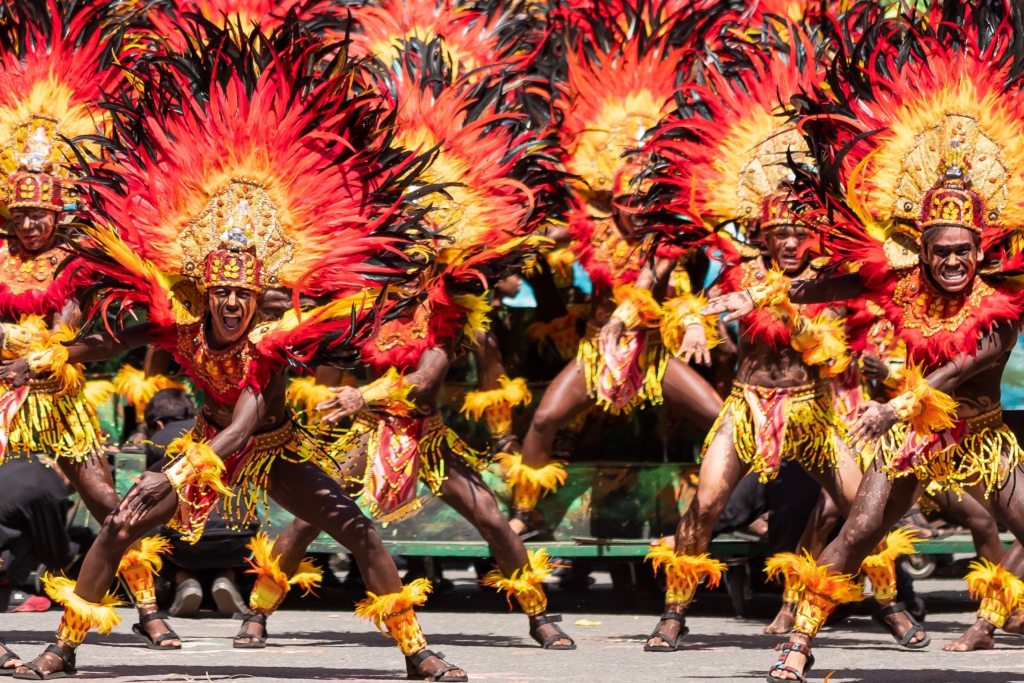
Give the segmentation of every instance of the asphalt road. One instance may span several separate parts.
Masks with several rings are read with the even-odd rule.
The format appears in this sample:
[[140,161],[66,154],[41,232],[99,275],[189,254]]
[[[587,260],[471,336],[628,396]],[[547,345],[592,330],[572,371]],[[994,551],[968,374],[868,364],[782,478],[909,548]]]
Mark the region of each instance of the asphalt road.
[[[682,651],[670,654],[643,653],[641,645],[657,621],[644,602],[644,614],[585,612],[568,605],[564,628],[578,640],[576,652],[543,652],[527,637],[525,617],[494,608],[495,602],[476,597],[471,585],[459,585],[454,593],[466,592],[453,611],[425,611],[420,618],[432,646],[469,671],[472,680],[499,683],[578,681],[605,683],[664,681],[762,681],[776,654],[770,650],[780,638],[760,634],[764,619],[739,620],[728,616],[727,602],[705,598],[688,622],[691,632]],[[403,661],[390,641],[346,611],[312,611],[287,609],[272,617],[270,646],[264,650],[232,650],[231,639],[239,623],[222,618],[178,619],[172,624],[185,640],[184,651],[163,653],[145,649],[130,629],[135,613],[123,610],[124,621],[109,637],[91,634],[79,652],[80,678],[91,680],[144,681],[216,680],[287,681],[373,681],[405,679]],[[918,585],[927,601],[941,603],[943,611],[931,615],[926,624],[934,642],[926,651],[900,651],[891,637],[877,629],[867,616],[856,615],[823,632],[816,650],[818,665],[810,679],[819,681],[831,671],[831,682],[863,681],[875,683],[1024,683],[1024,639],[998,635],[995,651],[961,654],[943,652],[940,644],[952,639],[973,621],[972,606],[962,598],[962,581],[932,580]],[[60,613],[54,610],[43,614],[0,614],[0,631],[19,653],[30,656],[40,652],[58,624]],[[598,597],[605,588],[598,584],[588,592]],[[484,611],[472,611],[472,603],[479,601]],[[441,606],[454,604],[449,597]]]

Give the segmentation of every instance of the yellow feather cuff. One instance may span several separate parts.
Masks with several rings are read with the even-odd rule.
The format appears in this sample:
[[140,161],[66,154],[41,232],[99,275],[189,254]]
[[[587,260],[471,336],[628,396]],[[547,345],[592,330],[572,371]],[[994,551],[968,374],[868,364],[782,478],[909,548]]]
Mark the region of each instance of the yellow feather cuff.
[[626,284],[615,286],[613,297],[618,306],[611,316],[621,321],[627,329],[631,330],[643,327],[654,327],[658,325],[663,315],[663,311],[660,305],[655,301],[651,292],[645,289]]
[[527,550],[528,562],[526,567],[513,571],[512,576],[507,578],[499,569],[494,569],[481,579],[481,584],[486,587],[491,587],[500,592],[504,590],[511,609],[511,600],[513,596],[529,594],[545,580],[551,576],[553,569],[563,566],[553,563],[544,548]]
[[327,387],[317,383],[315,377],[304,377],[292,379],[286,391],[286,399],[292,406],[309,414],[315,413],[318,405],[334,397],[334,393]]
[[411,608],[425,603],[428,595],[432,592],[432,587],[428,579],[417,579],[404,587],[401,592],[382,595],[379,596],[371,592],[367,592],[368,597],[357,603],[355,614],[359,618],[369,621],[373,621],[382,632],[384,620]]
[[918,540],[916,532],[907,528],[899,528],[889,533],[885,540],[885,548],[879,552],[869,555],[862,563],[861,567],[886,567],[892,564],[898,557],[914,553],[915,549],[914,542]]
[[497,406],[506,406],[510,407],[529,404],[532,400],[532,395],[527,386],[525,378],[509,379],[505,374],[497,378],[500,388],[487,391],[478,391],[467,393],[461,412],[475,420],[479,420],[487,409]]
[[225,467],[221,459],[205,441],[194,441],[191,431],[169,443],[165,454],[174,460],[163,470],[173,487],[179,491],[186,485],[207,486],[224,495],[232,495],[232,491],[223,483],[221,476],[225,471]]
[[773,580],[782,577],[785,586],[783,601],[789,603],[797,603],[805,587],[800,581],[798,566],[801,561],[800,556],[789,552],[780,552],[768,558],[764,570],[769,580]]
[[701,580],[706,577],[709,588],[717,586],[726,567],[724,563],[714,559],[707,553],[696,555],[678,554],[662,542],[652,547],[644,559],[651,560],[656,572],[663,565],[665,569],[666,589],[665,601],[669,604],[689,604]]
[[891,400],[889,404],[895,410],[897,415],[902,421],[910,423],[914,431],[923,434],[941,432],[954,426],[957,404],[948,394],[930,387],[920,365],[908,364],[904,370],[899,395]]
[[687,293],[669,300],[662,306],[664,314],[661,320],[661,336],[664,344],[673,355],[677,355],[681,350],[686,328],[692,325],[703,325],[708,349],[713,348],[720,343],[717,316],[702,316],[699,311],[707,303],[707,299],[704,295],[697,296]]
[[406,383],[405,378],[392,366],[382,377],[360,389],[365,403],[371,409],[403,415],[415,406],[408,400],[408,396],[414,387],[414,385]]
[[831,318],[821,313],[812,319],[802,318],[799,330],[794,332],[791,338],[791,346],[802,355],[803,361],[809,365],[822,366],[820,373],[823,378],[829,378],[843,373],[848,367],[851,361],[843,319]]
[[39,374],[48,373],[54,379],[59,380],[61,393],[76,393],[84,384],[84,376],[80,365],[68,363],[68,350],[64,343],[72,340],[77,335],[77,331],[62,323],[57,330],[49,334],[44,347],[40,350],[32,353],[27,357],[29,368],[32,372]]
[[172,545],[167,538],[158,535],[144,538],[140,542],[140,550],[130,549],[122,556],[118,569],[118,573],[122,573],[127,569],[137,566],[146,566],[150,572],[155,574],[160,572],[163,566],[160,555],[169,553]]
[[829,572],[830,565],[820,565],[806,552],[791,566],[794,572],[809,593],[825,598],[834,604],[839,604],[859,601],[863,599],[863,588],[853,575]]
[[90,629],[95,629],[102,634],[108,634],[112,628],[121,622],[121,618],[116,612],[114,608],[125,604],[109,593],[104,595],[99,604],[87,601],[74,593],[76,582],[64,577],[55,577],[48,573],[41,579],[48,596],[74,615]]
[[288,580],[288,585],[297,585],[304,590],[303,596],[313,593],[313,589],[318,588],[323,578],[323,571],[314,561],[312,557],[306,557],[300,563],[297,569]]
[[506,469],[507,474],[506,479],[509,484],[515,486],[533,486],[545,490],[551,491],[564,484],[567,474],[561,462],[554,461],[540,468],[533,468],[522,463],[522,455],[517,453],[501,453],[496,456],[496,460]]
[[269,540],[269,536],[264,532],[258,532],[245,547],[253,552],[253,558],[246,560],[252,567],[245,571],[258,577],[265,576],[287,591],[289,584],[287,575],[280,568],[280,557],[273,554],[274,542]]
[[29,352],[33,337],[32,330],[26,326],[11,324],[3,324],[4,334],[2,348],[3,354],[5,358],[22,358]]
[[1024,604],[1024,582],[1002,567],[983,558],[968,565],[971,570],[965,578],[970,596],[974,599],[980,599],[990,590],[994,589],[1001,592],[1007,609],[1011,612]]
[[789,300],[790,278],[781,271],[774,269],[770,269],[763,283],[752,286],[747,290],[756,306],[760,308],[770,308],[779,317],[793,324],[799,319],[799,313],[795,306]]

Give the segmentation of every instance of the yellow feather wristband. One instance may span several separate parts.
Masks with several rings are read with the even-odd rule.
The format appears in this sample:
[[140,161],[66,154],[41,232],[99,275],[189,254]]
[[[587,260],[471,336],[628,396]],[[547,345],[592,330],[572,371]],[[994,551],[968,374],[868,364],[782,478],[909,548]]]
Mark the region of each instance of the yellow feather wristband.
[[4,334],[2,349],[6,358],[20,358],[25,357],[28,353],[33,338],[32,333],[27,327],[13,324],[3,324]]
[[797,315],[799,327],[792,335],[790,344],[794,349],[802,354],[803,361],[809,365],[821,365],[821,377],[826,378],[841,374],[847,369],[851,361],[843,320],[829,317],[822,313],[811,319]]
[[649,290],[629,285],[619,285],[614,288],[613,298],[618,305],[611,317],[621,321],[628,330],[632,330],[642,327],[653,327],[658,325],[663,314],[661,306],[654,300],[653,296]]
[[59,381],[61,393],[77,392],[84,384],[84,376],[80,365],[68,363],[69,353],[65,343],[70,341],[78,335],[76,330],[62,323],[56,331],[50,333],[42,349],[31,354],[27,357],[29,368],[35,374],[49,374],[51,378]]
[[225,471],[225,467],[221,459],[205,441],[195,441],[190,432],[170,442],[166,450],[167,456],[173,458],[172,462],[165,467],[163,471],[172,485],[179,493],[186,485],[207,486],[224,495],[232,495],[231,489],[224,484],[221,477]]
[[674,355],[680,353],[686,329],[691,326],[703,326],[708,348],[713,348],[720,343],[717,316],[704,316],[700,314],[700,309],[707,303],[707,299],[704,295],[697,296],[689,293],[685,293],[668,301],[662,306],[663,314],[660,327],[662,340],[668,350]]
[[406,383],[405,378],[392,366],[384,376],[360,389],[366,406],[373,409],[396,414],[404,414],[415,406],[407,399],[414,385]]
[[795,306],[789,300],[790,278],[780,271],[773,269],[767,273],[767,277],[763,283],[749,287],[747,291],[756,307],[761,308],[770,308],[780,318],[793,324],[798,320],[799,313]]
[[930,386],[920,365],[908,364],[904,370],[900,387],[901,393],[889,402],[901,421],[908,422],[916,432],[924,434],[941,432],[952,427],[955,423],[957,404],[955,400],[947,394]]

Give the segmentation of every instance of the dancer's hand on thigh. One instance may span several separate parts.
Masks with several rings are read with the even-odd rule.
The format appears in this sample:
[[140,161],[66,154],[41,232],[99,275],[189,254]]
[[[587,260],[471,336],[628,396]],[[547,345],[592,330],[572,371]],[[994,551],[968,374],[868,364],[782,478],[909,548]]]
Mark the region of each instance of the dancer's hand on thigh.
[[874,401],[869,401],[862,406],[860,414],[848,433],[849,443],[854,452],[858,452],[869,443],[883,437],[898,421],[898,417],[893,407],[887,404],[881,404]]
[[24,386],[30,378],[30,369],[27,359],[22,358],[18,359],[0,362],[0,380],[8,384],[14,388]]
[[127,494],[121,505],[121,509],[127,516],[126,522],[130,525],[136,523],[148,513],[153,510],[156,505],[172,493],[171,485],[166,475],[159,472],[147,471],[141,475],[136,484]]

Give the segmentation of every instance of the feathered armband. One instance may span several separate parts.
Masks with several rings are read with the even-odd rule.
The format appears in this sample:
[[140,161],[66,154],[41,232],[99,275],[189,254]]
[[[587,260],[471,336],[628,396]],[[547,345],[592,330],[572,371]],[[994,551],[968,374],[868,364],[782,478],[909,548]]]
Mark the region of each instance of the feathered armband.
[[631,330],[643,327],[653,327],[658,325],[663,315],[663,311],[660,305],[654,300],[653,296],[649,290],[625,284],[614,287],[614,300],[618,305],[613,313],[612,317],[622,322],[627,329]]
[[793,332],[790,343],[793,348],[802,354],[803,361],[809,365],[821,366],[821,377],[826,378],[842,374],[848,367],[851,361],[843,320],[821,314],[813,318],[798,316],[799,328]]
[[901,421],[909,423],[915,431],[921,434],[941,432],[954,427],[957,405],[954,399],[947,394],[930,386],[919,365],[908,364],[904,371],[901,384],[901,393],[888,403],[895,411]]
[[74,339],[77,335],[77,331],[62,323],[58,329],[49,335],[43,348],[27,356],[29,368],[35,374],[47,374],[53,379],[59,381],[61,393],[68,393],[77,392],[84,384],[84,377],[81,365],[68,363],[69,353],[65,343]]
[[174,460],[162,470],[178,493],[188,485],[206,486],[223,495],[232,495],[231,490],[223,482],[221,478],[226,469],[221,459],[205,441],[195,441],[190,432],[170,442],[166,450],[166,455]]
[[707,298],[702,295],[696,295],[689,293],[685,293],[668,301],[662,306],[663,314],[660,325],[662,341],[671,353],[677,354],[681,349],[686,329],[692,326],[699,326],[703,328],[708,349],[713,348],[720,343],[718,328],[717,316],[703,316],[700,312],[702,307],[707,304]]
[[409,394],[415,386],[406,382],[404,377],[392,366],[382,377],[360,389],[366,406],[370,409],[396,415],[407,415],[409,410],[413,405],[408,399]]
[[767,273],[767,277],[763,283],[749,287],[747,291],[756,307],[771,309],[779,318],[793,323],[798,320],[798,311],[789,298],[790,278],[780,271],[773,269]]

